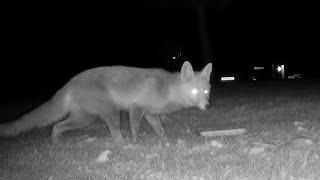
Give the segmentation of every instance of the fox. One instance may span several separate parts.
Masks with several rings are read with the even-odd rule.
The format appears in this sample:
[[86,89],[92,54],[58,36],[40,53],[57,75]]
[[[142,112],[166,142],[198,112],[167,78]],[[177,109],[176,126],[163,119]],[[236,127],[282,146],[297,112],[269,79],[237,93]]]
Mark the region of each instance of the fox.
[[201,110],[205,110],[209,107],[210,81],[210,76],[212,69],[212,63],[208,63],[200,72],[195,72],[190,62],[185,61],[182,66],[180,72],[169,72],[159,68],[144,68],[124,66],[118,65],[97,67],[83,71],[72,78],[46,102],[30,112],[23,115],[15,121],[0,124],[0,137],[6,137],[15,136],[32,129],[53,125],[51,134],[51,138],[54,143],[59,142],[59,138],[63,132],[73,129],[80,129],[90,125],[99,118],[106,123],[110,131],[112,139],[116,142],[120,143],[124,143],[124,139],[120,129],[120,111],[127,111],[129,114],[129,122],[132,140],[135,144],[138,140],[138,134],[141,120],[145,118],[158,136],[165,138],[165,133],[161,123],[161,116],[169,114],[185,108],[193,107],[197,107]]

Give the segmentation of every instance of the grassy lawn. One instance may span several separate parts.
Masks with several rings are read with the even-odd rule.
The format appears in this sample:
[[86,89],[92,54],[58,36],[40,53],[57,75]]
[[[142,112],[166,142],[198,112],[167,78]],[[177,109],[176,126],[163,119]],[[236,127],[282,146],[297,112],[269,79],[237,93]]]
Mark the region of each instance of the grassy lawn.
[[[231,179],[320,179],[320,85],[307,80],[300,81],[262,82],[254,86],[246,83],[230,83],[213,86],[212,108],[204,112],[194,108],[174,113],[163,119],[163,125],[169,140],[164,142],[158,137],[144,120],[140,132],[139,143],[135,144],[130,143],[130,134],[126,113],[122,114],[123,124],[122,132],[129,142],[121,147],[112,142],[107,126],[100,121],[85,129],[69,131],[63,134],[62,142],[58,144],[51,144],[51,127],[35,130],[13,138],[0,138],[0,180],[19,179],[38,179],[53,180],[76,179],[176,179],[186,180]],[[244,135],[217,137],[201,137],[198,132],[209,130],[236,129],[234,128],[245,128],[249,131]],[[103,162],[95,161],[102,151],[108,152],[107,159]]]

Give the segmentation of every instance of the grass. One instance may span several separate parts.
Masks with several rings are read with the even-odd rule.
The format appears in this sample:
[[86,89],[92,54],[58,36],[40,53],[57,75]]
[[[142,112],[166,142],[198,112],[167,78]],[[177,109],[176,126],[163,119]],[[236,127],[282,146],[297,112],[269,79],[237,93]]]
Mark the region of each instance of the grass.
[[[99,122],[85,129],[66,132],[63,136],[63,140],[60,144],[52,145],[50,137],[51,127],[35,130],[14,138],[0,138],[0,179],[46,179],[50,180],[79,179],[181,179],[185,180],[228,179],[319,179],[320,175],[320,86],[310,81],[295,81],[263,82],[254,86],[244,83],[223,84],[213,87],[213,107],[206,111],[200,111],[195,108],[187,109],[170,115],[162,121],[169,141],[163,141],[157,137],[148,124],[144,120],[140,132],[140,142],[136,144],[129,143],[121,147],[113,143],[106,125]],[[233,128],[248,128],[248,133],[239,136],[227,137],[204,138],[198,135],[198,131],[211,130],[231,129]],[[123,124],[123,133],[130,143],[130,133],[126,114],[122,114]],[[109,149],[108,160],[98,164],[95,160],[101,152]],[[294,124],[297,121],[304,123],[299,127]],[[86,140],[91,137],[95,137],[90,141]],[[214,142],[222,146],[215,146]]]

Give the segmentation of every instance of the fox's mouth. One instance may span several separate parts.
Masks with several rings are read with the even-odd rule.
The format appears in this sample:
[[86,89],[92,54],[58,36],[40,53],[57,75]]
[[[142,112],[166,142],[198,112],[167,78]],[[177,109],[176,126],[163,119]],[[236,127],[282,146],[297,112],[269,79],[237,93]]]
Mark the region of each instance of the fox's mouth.
[[203,111],[207,109],[204,107],[199,107],[199,109]]
[[209,104],[201,104],[203,105],[198,105],[199,109],[202,110],[206,110],[208,108]]

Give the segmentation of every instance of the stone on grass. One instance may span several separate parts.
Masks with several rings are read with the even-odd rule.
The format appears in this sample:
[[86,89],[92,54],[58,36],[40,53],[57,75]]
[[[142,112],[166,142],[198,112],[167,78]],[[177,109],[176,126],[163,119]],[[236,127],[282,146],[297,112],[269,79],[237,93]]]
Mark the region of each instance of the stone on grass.
[[303,122],[299,121],[295,121],[294,124],[295,126],[300,127],[304,126],[306,124]]
[[109,150],[104,150],[106,151],[101,152],[95,160],[95,162],[99,163],[103,163],[109,161],[109,156],[108,158],[109,154],[113,153]]
[[210,141],[211,146],[219,148],[225,147],[224,146],[221,142],[215,140],[211,140],[213,141]]

